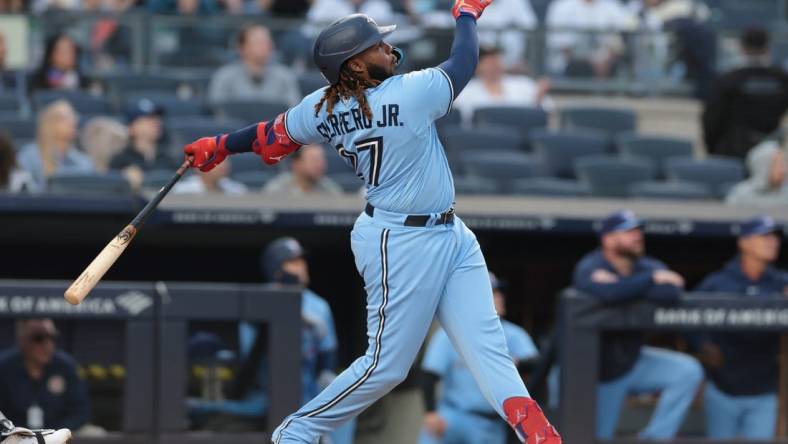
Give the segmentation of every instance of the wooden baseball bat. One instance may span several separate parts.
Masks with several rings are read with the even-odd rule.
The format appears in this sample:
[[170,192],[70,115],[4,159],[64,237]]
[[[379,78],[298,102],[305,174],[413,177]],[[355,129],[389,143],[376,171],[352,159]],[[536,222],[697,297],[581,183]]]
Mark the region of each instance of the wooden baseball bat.
[[125,250],[146,220],[164,197],[184,174],[190,165],[190,160],[186,160],[178,169],[173,177],[157,193],[122,231],[110,241],[65,292],[64,297],[70,304],[75,305],[80,304]]

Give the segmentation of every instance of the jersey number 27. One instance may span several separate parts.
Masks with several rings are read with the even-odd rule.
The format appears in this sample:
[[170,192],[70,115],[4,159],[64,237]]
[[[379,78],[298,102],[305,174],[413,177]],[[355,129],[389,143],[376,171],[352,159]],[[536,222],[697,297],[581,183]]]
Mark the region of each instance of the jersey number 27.
[[358,153],[346,150],[344,146],[340,144],[335,147],[340,156],[347,159],[359,177],[364,178],[363,174],[359,169],[359,162],[358,155],[365,152],[369,152],[369,169],[367,177],[367,184],[374,186],[378,186],[383,156],[383,137],[375,137],[356,141],[355,148]]

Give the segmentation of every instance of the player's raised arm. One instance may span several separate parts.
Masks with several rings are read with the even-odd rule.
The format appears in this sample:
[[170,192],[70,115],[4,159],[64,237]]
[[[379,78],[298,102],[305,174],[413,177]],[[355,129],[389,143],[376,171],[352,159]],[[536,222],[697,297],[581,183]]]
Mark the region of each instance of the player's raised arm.
[[452,12],[456,20],[455,34],[449,58],[438,66],[448,75],[452,85],[453,99],[457,97],[473,76],[479,58],[479,46],[476,26],[476,22],[488,5],[492,3],[492,0],[456,0]]
[[209,171],[224,160],[228,155],[246,152],[254,152],[259,155],[266,164],[271,165],[275,164],[288,155],[302,146],[292,139],[287,131],[285,121],[285,113],[281,113],[273,120],[260,122],[239,130],[226,134],[202,138],[185,146],[184,151],[186,157],[191,159],[192,166],[198,168],[202,171]]

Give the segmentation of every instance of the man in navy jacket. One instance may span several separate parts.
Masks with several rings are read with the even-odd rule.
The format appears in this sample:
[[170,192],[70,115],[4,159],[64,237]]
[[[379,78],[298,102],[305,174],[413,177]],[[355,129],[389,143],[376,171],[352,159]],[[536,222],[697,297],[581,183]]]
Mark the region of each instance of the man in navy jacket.
[[[669,439],[675,436],[694,397],[703,376],[702,368],[695,359],[685,354],[643,345],[643,333],[630,331],[609,331],[602,334],[600,365],[600,380],[597,397],[597,436],[603,440],[613,437],[622,405],[629,393],[660,393],[659,401],[648,425],[639,435],[646,439]],[[639,300],[676,300],[684,287],[684,279],[658,260],[645,256],[643,234],[640,222],[631,211],[617,211],[607,216],[601,223],[600,247],[584,256],[576,267],[573,278],[573,287],[605,304],[618,304]]]
[[[720,439],[734,438],[765,439],[774,438],[777,412],[778,357],[778,335],[773,333],[736,333],[716,332],[702,335],[699,347],[709,380],[705,389],[705,406],[708,436]],[[779,254],[780,244],[777,227],[771,218],[762,216],[747,221],[740,226],[738,242],[739,254],[731,260],[720,270],[708,276],[695,291],[711,293],[724,293],[732,296],[754,300],[788,295],[788,275],[772,266]]]

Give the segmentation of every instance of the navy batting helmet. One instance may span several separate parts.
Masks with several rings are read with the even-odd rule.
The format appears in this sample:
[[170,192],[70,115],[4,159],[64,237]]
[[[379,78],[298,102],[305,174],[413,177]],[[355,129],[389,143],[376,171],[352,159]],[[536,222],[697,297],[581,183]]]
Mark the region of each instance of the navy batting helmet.
[[273,281],[277,279],[277,274],[281,269],[284,262],[304,256],[304,251],[302,246],[295,238],[289,237],[285,237],[277,239],[270,243],[264,251],[261,257],[261,270],[266,281]]
[[[380,26],[370,17],[364,14],[353,14],[334,22],[322,31],[318,36],[315,42],[313,54],[314,62],[328,82],[333,85],[339,81],[339,74],[342,66],[347,60],[380,42],[396,29],[396,25]],[[398,48],[392,48],[399,63],[403,58],[403,52]]]

